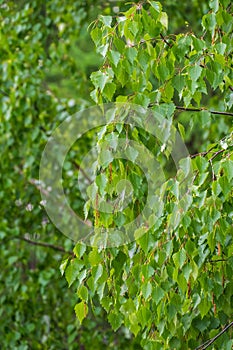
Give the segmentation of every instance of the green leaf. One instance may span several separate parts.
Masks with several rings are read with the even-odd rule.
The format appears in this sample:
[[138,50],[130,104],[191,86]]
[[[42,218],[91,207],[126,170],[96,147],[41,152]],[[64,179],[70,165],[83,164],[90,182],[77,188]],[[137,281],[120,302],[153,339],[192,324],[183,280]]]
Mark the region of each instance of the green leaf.
[[132,64],[133,64],[135,59],[136,59],[137,55],[138,52],[136,48],[131,47],[127,47],[125,51],[125,54],[127,58],[130,62]]
[[159,80],[163,83],[168,79],[170,72],[165,62],[163,62],[157,66],[157,73],[156,75]]
[[80,261],[76,258],[71,260],[69,265],[68,266],[65,271],[65,276],[69,286],[70,287],[77,278],[79,274],[81,269],[84,265],[84,263]]
[[85,317],[86,319],[86,317],[88,313],[88,305],[83,301],[79,302],[81,303],[76,304],[74,309],[75,311],[76,316],[78,319],[80,323],[81,325],[83,320]]
[[96,284],[102,275],[103,273],[103,268],[102,264],[97,265],[99,266],[94,266],[92,270],[92,275],[94,279],[94,284]]
[[103,96],[107,98],[110,102],[111,101],[116,90],[116,84],[114,83],[107,83],[104,88],[103,92]]
[[105,26],[110,27],[111,27],[112,19],[112,17],[110,16],[104,16],[103,15],[99,16],[100,19]]
[[182,267],[184,264],[186,260],[186,254],[183,248],[181,250],[174,254],[173,253],[173,257],[172,257],[175,264],[177,268],[182,268]]
[[96,248],[92,248],[94,249],[89,253],[88,257],[89,263],[90,261],[91,266],[95,266],[99,264],[102,260],[102,256],[98,251]]
[[142,294],[145,300],[146,300],[151,296],[152,290],[152,284],[149,282],[148,282],[142,285]]
[[160,23],[166,28],[164,29],[168,29],[168,17],[166,12],[162,12],[161,15],[160,19]]
[[74,248],[73,250],[75,255],[76,255],[77,258],[81,258],[85,252],[87,247],[85,244],[81,243],[77,243]]
[[137,317],[137,314],[135,313],[131,313],[129,316],[130,325],[130,329],[131,331],[134,335],[136,337],[140,330],[139,321]]
[[193,43],[193,45],[195,49],[197,52],[202,51],[205,47],[205,41],[202,40],[194,36],[192,37]]
[[106,84],[109,79],[109,77],[106,72],[96,71],[98,72],[93,72],[90,77],[91,79],[91,80],[96,88],[100,88],[101,93],[102,92]]
[[196,66],[191,66],[189,69],[189,74],[191,78],[193,81],[197,81],[199,78],[202,72],[202,68],[198,65],[194,65]]
[[105,58],[107,54],[109,48],[109,44],[108,43],[97,47],[96,52],[103,56]]
[[204,16],[203,16],[202,20],[202,24],[205,29],[209,31],[210,31],[210,32],[213,37],[215,29],[217,23],[216,19],[216,15],[214,13],[210,13],[208,14]]
[[190,275],[192,271],[192,267],[188,262],[183,268],[183,274],[187,282],[188,282]]
[[102,40],[102,30],[100,28],[96,27],[91,31],[91,37],[94,42],[96,46],[99,46]]
[[138,317],[140,321],[140,323],[142,326],[143,329],[144,327],[149,325],[151,320],[151,313],[149,309],[148,311],[148,308],[142,305],[141,305],[139,310],[138,313]]
[[137,149],[133,148],[135,147],[130,146],[129,145],[126,149],[125,153],[127,157],[130,161],[135,162],[136,159],[138,155],[138,153]]
[[162,7],[160,2],[153,1],[149,1],[149,2],[154,9],[158,12],[161,12],[161,9]]
[[60,266],[60,269],[61,275],[64,275],[65,270],[69,261],[69,258],[68,258],[64,260],[63,260]]
[[155,302],[157,306],[159,303],[163,298],[165,294],[164,290],[158,285],[156,285],[153,289],[152,294],[152,298]]
[[177,279],[178,284],[183,293],[185,294],[187,290],[187,282],[183,274],[178,274]]
[[225,171],[227,179],[229,180],[227,181],[231,181],[233,177],[233,161],[231,160],[227,160],[223,162],[223,165],[222,165]]
[[113,160],[114,159],[113,154],[110,150],[102,149],[101,150],[101,151],[99,155],[99,165],[100,163],[102,167],[105,168],[110,164]]
[[211,9],[213,9],[214,12],[217,12],[219,8],[219,0],[210,0],[209,5]]
[[201,301],[198,306],[198,307],[200,311],[202,319],[209,311],[211,307],[211,303],[208,299],[208,296],[204,296],[201,300]]
[[88,289],[83,285],[82,284],[77,293],[80,298],[84,301],[87,302],[88,300]]
[[204,171],[208,168],[209,164],[207,159],[201,156],[199,156],[195,158],[195,162],[197,167],[200,172],[201,173],[206,172]]
[[178,92],[181,97],[180,93],[181,94],[183,89],[185,85],[185,77],[183,75],[179,74],[174,77],[173,78],[173,85]]
[[121,54],[117,51],[112,50],[110,51],[109,51],[108,55],[110,60],[114,65],[116,68],[120,60]]
[[114,331],[118,331],[116,330],[120,328],[120,327],[123,322],[123,318],[120,312],[117,312],[111,311],[108,316],[108,320],[112,327]]

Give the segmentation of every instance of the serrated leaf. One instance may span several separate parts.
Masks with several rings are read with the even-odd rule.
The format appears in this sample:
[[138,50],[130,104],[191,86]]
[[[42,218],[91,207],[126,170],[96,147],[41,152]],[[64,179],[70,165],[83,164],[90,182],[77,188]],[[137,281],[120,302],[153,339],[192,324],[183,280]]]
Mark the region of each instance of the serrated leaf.
[[134,163],[138,155],[138,153],[137,149],[131,146],[128,146],[125,151],[125,153],[128,159]]
[[70,287],[77,278],[79,274],[81,269],[84,265],[85,264],[76,258],[71,260],[69,265],[66,269],[65,272],[65,276],[69,286]]
[[109,44],[108,43],[97,47],[96,52],[103,56],[105,58],[107,54],[109,48]]
[[104,168],[105,168],[113,161],[114,157],[113,158],[113,153],[109,150],[104,149],[103,151],[102,149],[99,155],[99,164]]
[[88,312],[88,305],[83,301],[79,302],[81,303],[76,304],[74,309],[75,311],[76,316],[79,320],[80,324],[82,324],[83,319],[87,316]]
[[161,15],[160,19],[160,23],[167,29],[168,29],[168,17],[166,12],[162,12]]
[[204,171],[208,168],[209,164],[207,159],[201,156],[199,156],[195,158],[195,162],[197,167],[200,172],[201,173],[206,172]]
[[125,54],[127,58],[131,63],[132,64],[133,64],[135,59],[137,56],[138,50],[137,52],[136,48],[131,47],[127,47],[125,51]]
[[89,263],[90,261],[91,266],[95,266],[99,264],[102,260],[102,256],[101,255],[98,251],[97,249],[93,249],[89,254],[88,257]]
[[62,276],[63,276],[68,263],[69,262],[69,258],[68,258],[64,260],[63,260],[60,266],[60,271]]
[[181,249],[181,250],[174,254],[173,253],[173,257],[172,257],[175,264],[177,268],[182,268],[183,264],[184,265],[186,258],[186,254],[184,250],[185,249]]
[[98,72],[93,72],[90,77],[91,80],[96,88],[99,88],[101,92],[102,92],[109,78],[109,77],[106,72],[96,71]]
[[152,286],[150,282],[146,282],[148,283],[143,284],[141,290],[142,290],[142,294],[145,300],[146,300],[151,296],[152,290]]
[[109,50],[109,58],[112,63],[113,63],[116,68],[120,59],[121,55],[118,51],[111,50],[110,52]]
[[104,88],[103,92],[103,96],[107,98],[110,102],[111,101],[114,94],[116,90],[116,84],[114,83],[107,83]]
[[92,270],[92,275],[94,279],[94,284],[96,284],[102,275],[103,273],[103,268],[102,264],[97,265],[99,266],[94,266]]
[[112,327],[114,331],[117,331],[123,322],[123,318],[121,314],[119,313],[121,312],[116,312],[112,311],[108,316],[108,320]]
[[183,141],[185,140],[185,129],[181,123],[178,123],[178,127],[180,135]]
[[108,27],[111,27],[112,20],[112,16],[104,16],[102,15],[99,17],[103,24]]
[[197,81],[200,76],[202,72],[202,68],[198,65],[194,65],[196,66],[191,66],[189,69],[189,74],[191,78],[193,81]]
[[211,307],[211,303],[208,299],[206,295],[205,297],[201,299],[201,301],[198,306],[199,311],[200,311],[202,319],[207,313],[208,313]]
[[190,275],[192,271],[192,266],[188,263],[183,267],[183,271],[182,269],[184,277],[186,280],[188,282]]
[[162,7],[161,8],[161,3],[159,2],[153,1],[149,1],[149,2],[154,9],[158,12],[160,12]]
[[173,82],[174,88],[178,91],[179,95],[182,91],[185,85],[185,77],[183,75],[179,74],[177,75],[173,78]]
[[231,181],[233,177],[233,161],[231,160],[227,160],[223,163],[223,167],[225,171],[227,179],[229,180],[227,181]]
[[77,293],[80,298],[84,301],[87,302],[88,300],[88,289],[83,285],[82,284]]
[[74,248],[73,251],[75,255],[79,258],[81,258],[85,252],[87,247],[84,243],[77,243]]
[[96,183],[98,187],[100,195],[103,196],[105,191],[106,186],[108,182],[108,181],[107,177],[105,173],[103,173],[99,174],[96,178]]
[[155,302],[157,306],[158,305],[160,301],[161,301],[165,294],[164,290],[158,285],[157,285],[153,288],[152,297]]
[[136,313],[131,313],[129,316],[130,326],[130,328],[131,332],[134,334],[135,338],[140,330],[139,321],[139,320]]
[[98,45],[99,47],[100,42],[101,44],[102,38],[102,30],[100,28],[96,27],[91,31],[91,35],[90,33],[92,39],[97,47]]

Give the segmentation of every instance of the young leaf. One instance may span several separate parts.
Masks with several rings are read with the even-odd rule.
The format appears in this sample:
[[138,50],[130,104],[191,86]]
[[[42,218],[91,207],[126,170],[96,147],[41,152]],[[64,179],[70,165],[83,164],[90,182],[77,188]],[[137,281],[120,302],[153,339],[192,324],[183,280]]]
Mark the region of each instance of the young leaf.
[[76,316],[79,320],[80,324],[82,324],[83,319],[86,318],[86,317],[88,313],[88,304],[87,306],[86,302],[82,301],[80,303],[76,304],[74,309],[75,311]]

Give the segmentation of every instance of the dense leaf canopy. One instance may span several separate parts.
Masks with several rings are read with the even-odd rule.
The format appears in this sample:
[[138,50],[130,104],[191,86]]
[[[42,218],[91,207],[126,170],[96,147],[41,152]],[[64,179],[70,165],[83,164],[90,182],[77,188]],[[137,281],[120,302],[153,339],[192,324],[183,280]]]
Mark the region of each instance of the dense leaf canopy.
[[[21,0],[0,2],[0,73],[0,106],[1,190],[0,235],[2,242],[0,250],[1,272],[0,337],[2,349],[161,349],[194,349],[217,334],[232,320],[233,230],[233,133],[232,123],[233,87],[232,52],[233,40],[232,4],[230,0],[176,2],[172,1],[110,2],[100,1]],[[139,126],[109,121],[96,135],[91,129],[69,151],[63,167],[63,183],[67,197],[74,211],[85,220],[89,220],[97,230],[123,227],[143,212],[146,200],[150,198],[149,209],[157,214],[138,224],[128,244],[107,247],[103,245],[90,246],[84,242],[73,241],[58,231],[47,215],[40,191],[44,191],[38,175],[42,152],[54,129],[69,116],[95,104],[103,110],[103,103],[116,103],[125,106],[136,106],[150,112],[157,122],[157,131],[162,130],[158,140],[151,131]],[[95,143],[100,147],[110,141],[112,145],[119,145],[123,138],[129,145],[126,152],[130,160],[113,158],[107,149],[98,155],[96,166],[97,177],[91,182],[81,165],[82,157]],[[150,182],[161,181],[157,174],[143,171],[142,163],[148,163],[148,159],[140,157],[140,149],[132,146],[136,143],[146,148],[163,169],[165,176],[160,187],[151,195]],[[101,196],[106,202],[115,200],[122,191],[121,179],[131,183],[126,189],[132,197],[128,206],[124,209],[101,211],[96,204]],[[190,156],[180,161],[180,171],[175,173],[172,158],[173,145],[166,141],[170,138],[173,142],[175,129],[179,132],[182,142]],[[213,349],[232,349],[232,331],[229,329],[211,345]],[[87,188],[88,199],[84,198],[77,184],[77,176],[81,173],[90,182]],[[188,174],[188,186],[184,181]]]

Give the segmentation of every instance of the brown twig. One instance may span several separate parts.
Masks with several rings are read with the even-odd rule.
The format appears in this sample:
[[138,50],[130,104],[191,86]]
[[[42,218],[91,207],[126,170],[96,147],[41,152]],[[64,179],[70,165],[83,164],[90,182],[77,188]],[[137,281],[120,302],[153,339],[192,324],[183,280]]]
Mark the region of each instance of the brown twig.
[[195,350],[204,350],[206,349],[214,342],[223,334],[231,327],[233,326],[233,322],[232,322],[226,326],[225,327],[223,330],[214,337],[211,339],[210,339],[201,345],[196,348]]
[[81,171],[85,178],[88,180],[89,184],[93,183],[92,182],[92,181],[85,171],[84,170],[76,161],[72,161],[73,165],[80,171]]
[[160,36],[161,38],[164,42],[165,43],[171,48],[173,45],[168,42],[164,36],[160,33]]
[[214,260],[210,260],[207,262],[211,263],[220,262],[224,262],[228,260],[229,259],[218,259]]
[[211,162],[212,162],[212,160],[220,154],[224,152],[225,150],[226,149],[222,149],[218,151],[208,160]]
[[185,111],[195,111],[197,112],[206,111],[212,114],[217,115],[224,115],[233,116],[233,113],[229,112],[221,111],[217,111],[209,110],[205,108],[186,107],[180,106],[176,106],[177,111],[178,110]]
[[73,255],[74,255],[73,251],[66,251],[63,247],[54,245],[54,244],[39,241],[35,241],[25,237],[15,236],[14,236],[7,239],[8,241],[12,239],[18,239],[26,242],[32,245],[44,247],[48,248],[65,253],[67,253]]
[[[175,106],[176,110],[181,111],[186,111],[199,112],[206,111],[212,114],[216,115],[220,115],[233,116],[233,113],[229,112],[221,111],[208,110],[207,108],[203,107],[199,108],[195,107],[189,107],[179,106]],[[150,103],[149,106],[150,107],[157,105],[157,103]]]

